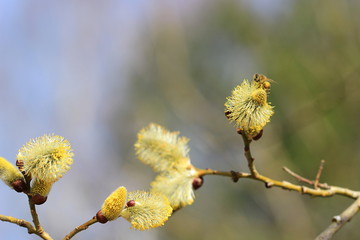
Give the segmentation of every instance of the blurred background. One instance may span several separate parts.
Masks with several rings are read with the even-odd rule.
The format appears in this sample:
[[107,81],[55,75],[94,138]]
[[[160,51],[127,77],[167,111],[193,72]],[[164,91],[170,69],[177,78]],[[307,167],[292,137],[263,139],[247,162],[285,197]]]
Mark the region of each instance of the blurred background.
[[[191,139],[190,156],[194,165],[200,168],[247,171],[241,138],[224,116],[224,103],[234,87],[245,78],[250,79],[254,73],[262,73],[273,79],[270,100],[275,107],[276,113],[265,129],[261,140],[252,144],[252,148],[258,170],[265,175],[279,180],[296,181],[280,169],[285,166],[306,177],[314,179],[321,159],[327,160],[321,181],[359,191],[360,127],[360,80],[360,2],[328,0],[311,1],[279,0],[197,0],[119,1],[113,0],[91,1],[35,1],[5,0],[0,2],[0,155],[14,163],[18,149],[30,139],[48,133],[62,135],[71,142],[76,157],[71,170],[55,184],[46,203],[38,207],[40,219],[45,229],[56,239],[61,239],[75,227],[90,219],[100,208],[104,199],[119,186],[124,185],[131,191],[141,189],[147,190],[155,175],[149,167],[142,164],[135,158],[133,146],[138,131],[152,121]],[[235,184],[229,179],[217,176],[207,176],[203,187],[196,191],[196,200],[193,205],[176,212],[163,227],[143,232],[129,229],[131,224],[121,219],[104,225],[96,224],[77,235],[74,239],[158,239],[191,240],[246,239],[251,240],[272,239],[295,240],[312,239],[329,225],[332,217],[342,212],[353,201],[344,197],[315,198],[279,189],[266,189],[261,183],[244,179]],[[0,184],[0,214],[31,220],[26,197]],[[0,222],[0,239],[39,239],[27,234],[26,230],[10,223]],[[333,239],[360,239],[360,216],[356,216]]]

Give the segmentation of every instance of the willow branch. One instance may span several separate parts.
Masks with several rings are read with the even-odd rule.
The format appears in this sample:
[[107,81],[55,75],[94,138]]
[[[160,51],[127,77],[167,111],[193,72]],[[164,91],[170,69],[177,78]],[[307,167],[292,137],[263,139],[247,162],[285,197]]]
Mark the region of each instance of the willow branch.
[[31,234],[36,232],[36,230],[32,225],[31,223],[26,221],[22,219],[19,219],[14,217],[2,215],[0,215],[0,219],[1,221],[13,223],[21,227],[27,228],[28,229],[28,233]]
[[325,160],[321,160],[319,169],[318,170],[316,177],[314,181],[314,187],[316,190],[319,186],[319,183],[320,177],[322,173],[324,166]]
[[[348,197],[353,199],[357,199],[360,195],[360,191],[354,191],[349,189],[336,186],[330,186],[326,185],[328,189],[322,189],[320,188],[316,189],[308,187],[302,185],[298,185],[285,181],[281,181],[270,178],[257,173],[257,175],[255,176],[249,173],[238,172],[232,171],[219,171],[211,169],[197,169],[197,170],[199,176],[212,175],[216,175],[229,177],[234,180],[234,178],[236,179],[244,178],[251,179],[265,183],[266,188],[275,187],[279,187],[283,189],[294,191],[304,194],[321,197],[330,197],[334,195],[340,195]],[[326,184],[319,184],[318,186],[324,185]]]
[[344,211],[339,215],[333,217],[331,225],[330,225],[314,240],[328,240],[332,238],[334,234],[342,228],[345,224],[351,220],[353,216],[359,212],[360,208],[360,197]]
[[[315,181],[311,180],[310,180],[295,173],[286,167],[283,167],[283,170],[295,178],[300,182],[304,182],[305,183],[313,186],[315,185]],[[329,185],[325,183],[319,183],[318,181],[317,185],[318,187],[326,189],[329,189]]]
[[242,137],[244,142],[244,154],[248,162],[248,166],[252,176],[256,177],[258,174],[257,170],[256,170],[254,162],[255,160],[252,155],[250,150],[250,146],[251,140],[248,139],[246,134],[242,134],[240,129],[239,131],[238,129],[238,133],[241,134]]
[[46,232],[45,232],[40,223],[36,210],[35,204],[31,202],[30,196],[29,198],[29,205],[31,214],[35,228],[35,232],[34,233],[39,236],[43,239],[48,240],[53,240],[50,235]]
[[70,239],[78,233],[84,230],[85,230],[91,225],[99,221],[95,218],[97,217],[93,217],[93,218],[81,225],[77,227],[73,230],[67,235],[62,239],[64,240],[68,240]]
[[298,185],[285,181],[281,181],[270,178],[265,176],[261,174],[256,170],[254,162],[256,160],[252,157],[250,146],[251,140],[249,140],[245,134],[241,134],[245,145],[244,150],[244,154],[247,160],[250,173],[247,173],[231,171],[228,172],[209,169],[196,169],[198,173],[198,176],[211,175],[215,175],[226,176],[232,178],[234,182],[241,178],[246,178],[255,180],[263,182],[267,188],[276,187],[309,195],[313,196],[326,197],[330,197],[334,195],[340,195],[355,199],[360,198],[360,192],[336,186],[330,186],[325,183],[318,183],[323,166],[323,163],[321,164],[315,181],[311,181],[305,178],[298,175],[284,166],[284,170],[293,176],[301,182],[304,182],[313,186],[314,187],[307,187],[302,185]]

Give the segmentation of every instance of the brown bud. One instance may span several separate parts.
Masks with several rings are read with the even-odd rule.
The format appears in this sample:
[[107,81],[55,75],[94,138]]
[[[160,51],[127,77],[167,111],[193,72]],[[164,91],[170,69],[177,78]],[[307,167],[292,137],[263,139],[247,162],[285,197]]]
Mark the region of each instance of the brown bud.
[[127,207],[132,207],[136,205],[136,202],[133,200],[131,200],[126,203]]
[[274,184],[273,182],[265,182],[265,186],[266,188],[270,188],[275,185]]
[[15,180],[15,181],[11,183],[13,189],[17,192],[22,192],[27,191],[27,187],[26,184],[23,179],[19,179]]
[[251,138],[256,141],[257,140],[258,140],[262,137],[263,133],[263,128],[258,134]]
[[237,181],[238,183],[239,177],[238,173],[232,170],[231,172],[230,170],[232,180],[234,180],[232,181],[236,183]]
[[204,179],[203,181],[203,177],[197,177],[193,179],[192,185],[195,190],[199,188],[203,185]]
[[46,202],[47,200],[47,196],[41,196],[40,194],[36,194],[31,197],[31,202],[37,205],[40,205]]
[[98,221],[99,222],[103,224],[106,224],[104,223],[108,222],[108,220],[102,213],[100,209],[96,214],[96,218]]

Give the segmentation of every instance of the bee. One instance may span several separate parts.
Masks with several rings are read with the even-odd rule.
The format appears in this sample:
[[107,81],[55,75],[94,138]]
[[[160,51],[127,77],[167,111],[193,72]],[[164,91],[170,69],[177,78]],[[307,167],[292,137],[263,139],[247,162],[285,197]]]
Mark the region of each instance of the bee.
[[266,77],[265,75],[256,73],[253,77],[253,81],[257,83],[259,86],[259,87],[264,89],[268,93],[269,93],[271,85],[271,82],[275,82],[273,80]]

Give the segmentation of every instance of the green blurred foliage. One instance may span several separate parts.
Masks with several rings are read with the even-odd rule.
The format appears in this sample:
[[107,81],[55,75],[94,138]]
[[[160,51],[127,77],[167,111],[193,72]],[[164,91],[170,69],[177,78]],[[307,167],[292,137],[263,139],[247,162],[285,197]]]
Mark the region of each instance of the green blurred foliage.
[[[281,167],[285,165],[304,176],[313,179],[321,159],[326,159],[325,168],[321,180],[333,185],[359,189],[359,157],[360,81],[360,19],[357,15],[360,5],[359,1],[279,1],[276,11],[268,12],[272,3],[264,1],[265,5],[248,1],[227,0],[223,1],[210,1],[189,17],[178,15],[165,3],[144,29],[140,62],[134,69],[127,120],[133,129],[119,128],[119,136],[127,136],[124,132],[139,129],[151,122],[159,123],[172,130],[180,130],[181,134],[190,138],[190,155],[195,167],[246,171],[246,163],[243,156],[241,139],[223,115],[225,98],[231,94],[231,90],[245,78],[251,78],[254,73],[262,73],[273,79],[270,99],[276,112],[271,121],[265,129],[263,138],[252,146],[258,170],[265,175],[279,180],[296,181],[282,171]],[[160,231],[161,239],[251,239],[312,239],[330,224],[332,216],[337,215],[350,204],[352,200],[339,196],[326,199],[314,198],[278,189],[265,189],[261,183],[243,179],[234,185],[229,179],[213,176],[205,178],[205,185],[196,192],[197,198],[194,204],[176,213]],[[338,233],[334,239],[359,239],[360,233],[357,227],[360,221],[358,216]],[[131,141],[125,148],[132,154]],[[143,171],[152,171],[144,167]]]

